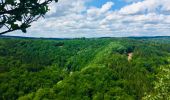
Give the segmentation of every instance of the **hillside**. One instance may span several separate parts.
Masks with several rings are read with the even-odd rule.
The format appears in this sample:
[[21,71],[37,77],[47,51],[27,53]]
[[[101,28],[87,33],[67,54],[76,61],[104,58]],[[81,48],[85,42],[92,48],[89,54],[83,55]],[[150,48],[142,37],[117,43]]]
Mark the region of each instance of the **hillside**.
[[5,37],[7,38],[0,38],[0,100],[70,100],[143,100],[141,99],[148,100],[168,100],[169,98],[170,81],[169,77],[170,73],[170,37],[142,38],[98,38],[88,39],[84,38],[76,39],[38,39]]

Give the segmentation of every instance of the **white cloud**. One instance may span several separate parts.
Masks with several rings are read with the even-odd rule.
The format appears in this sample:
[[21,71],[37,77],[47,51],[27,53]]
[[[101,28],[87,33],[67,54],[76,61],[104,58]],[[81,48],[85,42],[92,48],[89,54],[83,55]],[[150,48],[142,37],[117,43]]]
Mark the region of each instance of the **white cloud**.
[[140,13],[144,14],[143,13],[151,12],[155,12],[156,8],[160,6],[160,1],[156,0],[146,0],[144,1],[143,1],[131,4],[131,5],[126,6],[122,8],[121,7],[120,13],[123,14],[142,14]]
[[112,10],[111,8],[115,6],[114,2],[107,2],[100,7],[99,8],[92,6],[88,6],[85,4],[91,0],[73,0],[68,2],[68,0],[59,0],[61,1],[57,4],[51,4],[50,6],[51,10],[47,15],[45,19],[43,19],[43,18],[36,22],[32,24],[32,28],[28,29],[28,33],[25,34],[16,32],[12,33],[9,34],[12,35],[31,36],[42,37],[58,37],[56,38],[63,37],[89,37],[112,36],[138,36],[161,35],[170,35],[169,30],[170,32],[170,9],[169,4],[170,6],[170,0],[134,0],[136,1],[129,0],[126,2],[132,2],[132,3],[128,5],[123,7],[119,10]]
[[71,13],[80,13],[86,10],[86,6],[84,6],[87,1],[88,1],[90,0],[83,1],[85,0],[69,0],[71,1],[67,0],[59,0],[59,2],[57,3],[51,3],[49,6],[50,11],[46,14],[50,16],[47,17],[54,15],[56,16],[54,17],[63,16],[64,16]]
[[107,12],[110,8],[111,10],[111,7],[115,4],[112,2],[107,2],[107,3],[103,5],[100,11],[101,11],[101,13]]
[[141,14],[157,12],[159,11],[161,13],[165,12],[169,12],[170,10],[170,5],[169,7],[170,3],[170,0],[146,0],[142,1],[136,2],[132,4],[131,4],[120,9],[120,13],[123,14]]
[[109,11],[112,7],[114,4],[113,2],[109,2],[105,3],[101,8],[92,7],[88,9],[87,10],[87,18],[91,20],[93,20],[97,18],[101,18],[101,17],[105,16],[105,14],[109,12]]
[[121,0],[127,2],[129,3],[130,2],[138,2],[143,0]]

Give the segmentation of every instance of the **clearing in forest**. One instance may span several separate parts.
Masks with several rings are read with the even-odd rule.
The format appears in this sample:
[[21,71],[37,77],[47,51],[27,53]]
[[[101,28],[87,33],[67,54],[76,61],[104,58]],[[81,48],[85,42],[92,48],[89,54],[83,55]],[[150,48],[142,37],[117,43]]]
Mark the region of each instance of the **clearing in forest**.
[[133,53],[128,53],[128,61],[132,60]]

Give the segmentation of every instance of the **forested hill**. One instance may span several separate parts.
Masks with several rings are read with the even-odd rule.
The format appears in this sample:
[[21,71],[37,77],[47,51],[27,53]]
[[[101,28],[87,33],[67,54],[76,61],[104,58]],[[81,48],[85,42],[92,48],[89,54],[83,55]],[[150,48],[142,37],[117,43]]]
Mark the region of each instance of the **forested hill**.
[[58,39],[60,40],[52,39],[41,39],[2,37],[0,39],[0,100],[143,100],[169,100],[170,98],[170,37],[140,38],[98,38],[88,39],[84,38],[76,39]]

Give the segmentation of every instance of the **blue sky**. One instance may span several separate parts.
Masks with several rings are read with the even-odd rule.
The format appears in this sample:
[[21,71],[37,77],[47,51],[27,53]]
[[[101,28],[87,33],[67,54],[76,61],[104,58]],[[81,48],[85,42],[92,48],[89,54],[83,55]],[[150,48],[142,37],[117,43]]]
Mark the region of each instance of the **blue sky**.
[[32,24],[31,28],[29,28],[26,34],[19,31],[13,32],[6,35],[18,36],[41,37],[63,38],[86,37],[116,37],[139,36],[170,36],[170,0],[59,0],[59,3],[53,3],[49,5],[51,10],[47,14],[45,18],[46,19],[42,18]]
[[100,7],[107,2],[114,2],[114,7],[113,5],[112,10],[117,10],[121,8],[126,5],[131,4],[128,2],[123,1],[125,0],[94,0],[91,2],[87,3],[87,6],[91,6]]

